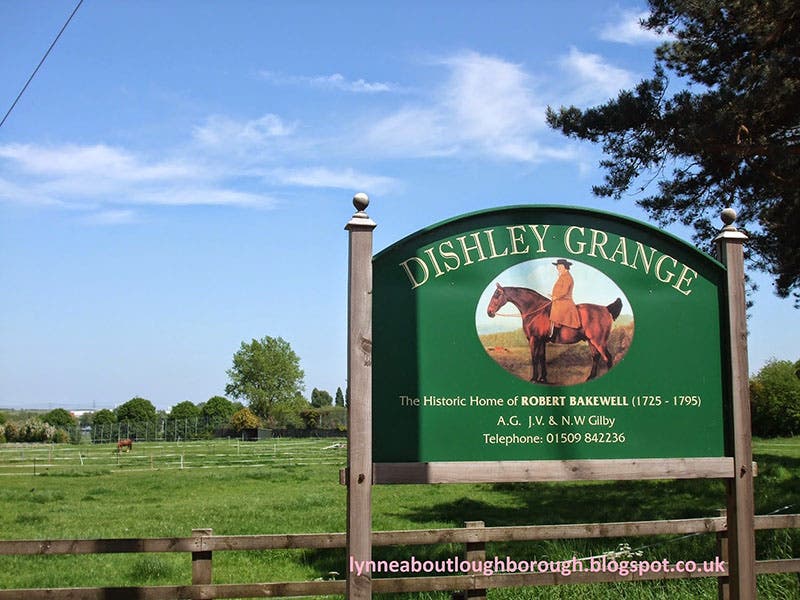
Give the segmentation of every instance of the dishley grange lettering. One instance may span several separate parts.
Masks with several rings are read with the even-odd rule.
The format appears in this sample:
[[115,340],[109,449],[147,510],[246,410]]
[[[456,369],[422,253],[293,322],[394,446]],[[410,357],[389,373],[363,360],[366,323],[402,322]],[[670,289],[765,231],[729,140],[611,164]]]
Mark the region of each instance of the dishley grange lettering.
[[409,279],[412,290],[422,286],[432,278],[437,278],[472,264],[508,256],[545,254],[556,255],[588,256],[615,263],[643,273],[687,296],[692,293],[691,286],[698,275],[696,271],[672,257],[640,242],[600,230],[578,226],[569,226],[558,236],[558,226],[551,231],[551,224],[530,224],[498,227],[470,233],[443,240],[421,250],[417,256],[410,257],[399,264]]

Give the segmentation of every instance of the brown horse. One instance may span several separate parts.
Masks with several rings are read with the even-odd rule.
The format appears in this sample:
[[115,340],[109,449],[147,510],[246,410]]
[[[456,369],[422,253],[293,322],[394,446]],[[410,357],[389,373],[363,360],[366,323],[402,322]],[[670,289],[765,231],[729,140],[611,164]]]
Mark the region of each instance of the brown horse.
[[[547,373],[545,351],[546,343],[550,335],[550,315],[551,300],[531,289],[519,287],[503,287],[498,283],[497,288],[491,299],[487,308],[488,317],[494,317],[498,310],[508,302],[516,306],[521,314],[523,330],[528,340],[531,356],[532,372],[530,381],[534,382],[547,383]],[[618,298],[608,306],[589,304],[577,304],[581,324],[580,328],[560,327],[555,343],[571,344],[586,340],[592,355],[592,367],[587,381],[597,376],[600,359],[604,360],[608,369],[612,368],[613,360],[608,350],[608,342],[613,322],[619,316],[622,306],[622,301]]]
[[124,447],[128,449],[125,451],[132,451],[133,445],[133,440],[129,438],[127,439],[123,439],[118,441],[117,448],[117,452],[120,453]]

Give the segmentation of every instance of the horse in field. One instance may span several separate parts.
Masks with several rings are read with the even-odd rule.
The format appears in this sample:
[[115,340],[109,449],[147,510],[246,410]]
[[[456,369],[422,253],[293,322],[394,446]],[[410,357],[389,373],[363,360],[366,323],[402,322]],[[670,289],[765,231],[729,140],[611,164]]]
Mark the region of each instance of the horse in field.
[[[547,383],[547,371],[545,349],[551,331],[549,315],[552,301],[536,291],[521,287],[503,287],[498,283],[487,308],[487,315],[493,318],[499,309],[509,302],[518,308],[522,319],[522,328],[527,338],[530,351],[532,370],[530,382]],[[586,381],[596,378],[601,359],[609,370],[613,364],[613,359],[608,350],[608,342],[614,320],[619,316],[622,308],[622,300],[618,298],[607,306],[592,304],[578,304],[577,308],[581,325],[577,328],[562,326],[559,330],[555,343],[564,344],[572,344],[586,340],[592,355],[592,369]]]
[[132,451],[133,445],[133,440],[129,438],[118,441],[117,446],[117,452],[120,454],[123,448],[127,448],[126,452],[128,451]]

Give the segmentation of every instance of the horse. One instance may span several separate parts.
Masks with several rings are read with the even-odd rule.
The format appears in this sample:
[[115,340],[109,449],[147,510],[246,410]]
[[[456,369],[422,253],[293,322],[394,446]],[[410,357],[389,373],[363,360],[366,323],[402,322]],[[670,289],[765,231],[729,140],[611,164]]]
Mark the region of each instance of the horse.
[[[531,356],[532,371],[530,381],[537,383],[547,383],[547,373],[545,348],[550,336],[551,326],[549,317],[552,301],[536,291],[521,287],[504,287],[497,283],[497,288],[490,300],[487,310],[488,317],[493,318],[499,309],[508,302],[516,306],[522,318],[523,330],[527,338]],[[562,326],[558,331],[556,343],[565,344],[573,344],[584,340],[588,342],[592,357],[592,367],[587,381],[596,378],[601,358],[609,370],[613,364],[613,359],[608,350],[608,341],[613,323],[620,314],[622,306],[622,299],[618,298],[607,306],[586,303],[577,305],[581,326],[577,328]]]
[[123,448],[127,448],[126,452],[128,451],[132,451],[133,445],[133,440],[129,438],[118,441],[117,446],[117,452],[120,453]]

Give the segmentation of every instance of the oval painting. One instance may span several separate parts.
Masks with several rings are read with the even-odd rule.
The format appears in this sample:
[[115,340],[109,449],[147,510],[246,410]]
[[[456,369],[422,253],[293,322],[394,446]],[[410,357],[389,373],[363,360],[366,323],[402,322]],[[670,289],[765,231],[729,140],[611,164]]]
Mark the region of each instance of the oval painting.
[[623,359],[633,340],[634,322],[632,307],[622,291],[613,280],[599,270],[578,261],[553,257],[527,261],[511,267],[492,280],[481,295],[476,308],[475,323],[478,336],[487,354],[504,369],[521,379],[544,385],[575,385],[605,374]]

